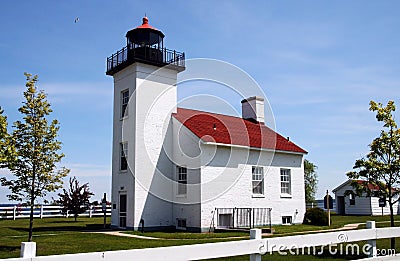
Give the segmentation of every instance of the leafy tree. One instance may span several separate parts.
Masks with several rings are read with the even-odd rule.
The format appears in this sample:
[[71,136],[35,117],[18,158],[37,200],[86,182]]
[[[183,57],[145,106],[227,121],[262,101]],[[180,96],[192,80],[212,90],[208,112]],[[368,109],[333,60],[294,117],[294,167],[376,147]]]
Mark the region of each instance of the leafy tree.
[[29,235],[28,241],[32,241],[33,223],[33,213],[35,201],[38,199],[46,196],[47,192],[52,192],[62,187],[62,178],[68,174],[69,170],[65,168],[57,169],[56,164],[60,162],[64,155],[58,151],[61,149],[61,142],[56,139],[59,128],[58,120],[52,120],[50,124],[47,119],[48,115],[52,112],[50,105],[46,99],[46,94],[42,91],[37,90],[36,83],[38,79],[38,75],[32,76],[31,74],[25,73],[27,81],[26,85],[27,89],[24,93],[25,100],[19,110],[23,116],[23,120],[14,122],[13,129],[14,129],[9,138],[10,146],[15,152],[16,157],[12,160],[7,160],[2,167],[8,168],[14,175],[15,179],[8,179],[4,177],[0,179],[2,186],[6,186],[11,190],[11,194],[7,195],[10,200],[23,201],[27,201],[30,207],[30,212]]
[[10,145],[10,140],[11,142],[10,136],[7,131],[7,126],[8,126],[7,122],[7,118],[4,114],[3,116],[4,111],[3,111],[0,106],[0,167],[5,167],[7,164],[7,162],[13,162],[15,154],[13,149]]
[[79,214],[84,213],[88,209],[89,205],[89,200],[93,193],[89,191],[89,187],[88,182],[80,186],[78,180],[74,177],[69,179],[69,190],[63,189],[63,193],[59,193],[59,197],[58,203],[64,206],[63,212],[66,213],[67,211],[71,212],[74,216],[76,222]]
[[[363,158],[356,160],[354,167],[357,171],[348,172],[347,175],[350,179],[353,179],[352,185],[355,189],[358,196],[364,193],[369,197],[378,187],[377,195],[386,199],[389,206],[391,226],[395,227],[394,219],[393,206],[398,203],[400,191],[399,189],[400,181],[400,132],[392,114],[395,110],[395,105],[393,101],[389,101],[385,108],[382,104],[371,101],[369,110],[376,113],[376,118],[378,122],[383,122],[383,128],[380,133],[379,137],[375,138],[369,146],[370,152]],[[394,248],[395,240],[393,237],[391,240],[391,247]],[[365,182],[357,182],[358,178]]]
[[3,115],[4,111],[3,111],[0,106],[0,164],[5,161],[6,161],[5,151],[6,145],[6,137],[8,136],[7,131],[7,117]]
[[317,184],[318,180],[316,170],[318,167],[306,159],[304,161],[304,171],[305,191],[305,198],[307,203],[310,203],[315,202],[315,194],[317,190]]

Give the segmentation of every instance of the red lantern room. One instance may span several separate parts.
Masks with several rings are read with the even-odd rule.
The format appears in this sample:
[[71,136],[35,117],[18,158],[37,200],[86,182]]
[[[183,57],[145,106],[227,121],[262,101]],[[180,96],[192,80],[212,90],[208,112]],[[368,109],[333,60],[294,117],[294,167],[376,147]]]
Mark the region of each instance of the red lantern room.
[[107,58],[107,75],[112,75],[135,62],[140,62],[161,67],[168,65],[176,70],[181,71],[185,69],[185,54],[173,50],[169,50],[164,47],[164,39],[165,35],[159,30],[151,26],[148,22],[148,18],[144,16],[142,25],[139,26],[131,30],[126,33],[127,43],[126,47],[125,47],[116,53]]

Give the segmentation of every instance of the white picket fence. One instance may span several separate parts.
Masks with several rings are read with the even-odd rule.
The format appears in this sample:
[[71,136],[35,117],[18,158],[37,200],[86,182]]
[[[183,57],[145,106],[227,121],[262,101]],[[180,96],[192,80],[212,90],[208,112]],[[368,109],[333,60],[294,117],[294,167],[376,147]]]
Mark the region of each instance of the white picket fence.
[[342,231],[271,238],[266,238],[262,239],[260,229],[252,229],[250,232],[250,240],[246,240],[225,242],[178,246],[128,250],[112,251],[74,254],[45,256],[36,257],[36,244],[33,242],[22,243],[21,258],[7,259],[3,261],[101,261],[109,260],[111,261],[122,260],[164,260],[168,261],[185,260],[197,260],[235,256],[244,255],[250,255],[250,261],[261,261],[261,256],[270,254],[276,252],[284,254],[295,254],[308,253],[295,251],[310,251],[315,248],[317,252],[322,248],[328,249],[328,247],[336,246],[338,251],[343,244],[351,245],[350,242],[354,242],[368,240],[367,250],[369,255],[372,259],[366,260],[398,260],[400,256],[396,255],[392,252],[390,256],[382,257],[376,257],[379,253],[379,249],[376,248],[376,240],[384,238],[400,237],[400,227],[392,228],[375,228],[375,222],[370,220],[367,224],[367,229]]
[[[66,218],[73,216],[69,212],[65,213],[62,212],[62,206],[46,205],[39,205],[35,206],[34,213],[35,218],[60,217],[68,217]],[[14,206],[12,207],[0,207],[0,219],[12,219],[14,220],[18,218],[29,218],[30,212],[30,207],[25,207]],[[103,216],[104,214],[102,210],[102,205],[97,205],[95,206],[90,206],[88,210],[84,213],[80,214],[79,216],[93,217],[98,216]],[[106,211],[106,215],[109,216],[111,215],[111,205],[107,205]]]

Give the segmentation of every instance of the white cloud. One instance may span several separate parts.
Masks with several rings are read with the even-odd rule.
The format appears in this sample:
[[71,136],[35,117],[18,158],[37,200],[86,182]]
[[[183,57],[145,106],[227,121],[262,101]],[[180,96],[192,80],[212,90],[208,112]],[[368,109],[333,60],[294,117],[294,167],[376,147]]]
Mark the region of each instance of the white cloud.
[[[88,99],[89,96],[92,100],[96,97],[112,97],[113,93],[113,88],[111,84],[107,82],[72,82],[68,83],[38,83],[37,87],[39,90],[43,90],[50,97],[52,101],[56,100],[60,102],[67,99],[72,98],[76,100],[81,98]],[[20,86],[0,86],[0,98],[9,99],[21,98],[22,99],[25,88]]]
[[108,82],[80,82],[72,83],[74,82],[68,83],[47,83],[38,85],[38,89],[42,89],[50,95],[87,95],[85,94],[94,95],[108,95],[112,94],[113,88]]
[[111,166],[109,165],[100,165],[90,164],[70,163],[64,163],[65,167],[70,169],[71,170],[69,176],[84,177],[94,177],[92,178],[99,177],[110,177],[111,175]]
[[[64,187],[68,186],[68,181],[69,177],[75,176],[81,184],[89,183],[90,190],[96,194],[91,198],[94,200],[101,198],[104,192],[110,193],[111,183],[111,166],[107,165],[86,164],[72,163],[65,163],[65,167],[72,169],[70,173],[64,180]],[[11,193],[7,188],[2,186],[0,189],[0,203],[9,203],[6,195]],[[5,177],[9,179],[13,179],[13,173],[6,169],[0,169],[0,177]],[[57,192],[49,193],[48,194],[45,199],[57,198]],[[41,198],[38,202],[42,202]]]

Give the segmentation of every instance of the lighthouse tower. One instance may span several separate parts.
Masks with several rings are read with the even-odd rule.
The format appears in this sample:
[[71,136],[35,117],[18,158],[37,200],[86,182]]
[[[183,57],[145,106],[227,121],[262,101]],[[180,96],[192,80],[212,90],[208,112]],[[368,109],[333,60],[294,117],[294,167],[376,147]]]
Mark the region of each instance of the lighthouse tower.
[[[175,166],[168,155],[172,155],[171,114],[176,112],[177,98],[176,86],[177,74],[185,69],[185,58],[184,53],[166,49],[164,45],[164,33],[148,24],[148,18],[144,16],[142,25],[127,32],[126,36],[127,40],[126,46],[107,58],[107,75],[113,76],[114,82],[113,133],[112,160],[112,218],[111,225],[115,227],[136,229],[143,226],[147,229],[168,227],[172,226],[172,203],[168,200],[172,191],[168,182],[163,181],[172,178]],[[157,191],[156,195],[151,191]]]

